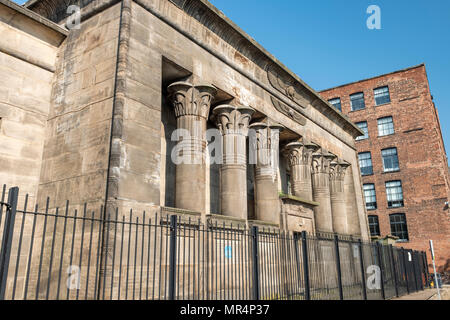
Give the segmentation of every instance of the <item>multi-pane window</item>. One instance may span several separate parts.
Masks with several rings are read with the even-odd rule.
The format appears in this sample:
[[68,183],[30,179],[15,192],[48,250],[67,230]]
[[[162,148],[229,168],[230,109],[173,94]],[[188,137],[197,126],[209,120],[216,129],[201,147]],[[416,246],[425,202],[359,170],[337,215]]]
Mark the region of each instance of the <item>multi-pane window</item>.
[[351,105],[351,110],[353,111],[360,110],[365,108],[364,95],[361,91],[360,93],[357,93],[350,95]]
[[390,103],[390,98],[389,89],[387,86],[383,86],[385,87],[382,87],[374,89],[375,104],[378,105],[387,104],[385,103]]
[[358,154],[359,163],[361,172],[361,175],[368,175],[373,174],[373,169],[371,157],[371,153],[369,152],[363,152]]
[[367,210],[372,210],[377,209],[376,195],[375,190],[375,185],[373,184],[364,184],[363,186],[365,201]]
[[390,208],[402,207],[404,206],[403,197],[402,186],[401,181],[391,181],[385,183],[386,188],[387,200],[389,209]]
[[331,99],[327,101],[334,106],[334,107],[340,111],[342,111],[341,106],[341,102],[340,98],[333,98],[335,99]]
[[381,151],[383,163],[384,172],[388,172],[397,171],[399,170],[399,162],[397,152],[397,148],[389,148]]
[[405,214],[401,213],[396,213],[398,214],[392,214],[390,215],[390,219],[391,235],[399,237],[399,240],[405,241],[409,240],[407,227]]
[[380,136],[384,136],[392,134],[394,134],[394,127],[393,120],[391,116],[387,117],[385,117],[378,119],[378,135]]
[[364,132],[364,135],[357,137],[356,140],[360,140],[367,139],[369,138],[368,127],[368,125],[366,121],[362,121],[364,122],[359,122],[355,124]]
[[379,223],[378,216],[374,215],[370,215],[368,216],[369,228],[371,236],[379,236],[380,234]]

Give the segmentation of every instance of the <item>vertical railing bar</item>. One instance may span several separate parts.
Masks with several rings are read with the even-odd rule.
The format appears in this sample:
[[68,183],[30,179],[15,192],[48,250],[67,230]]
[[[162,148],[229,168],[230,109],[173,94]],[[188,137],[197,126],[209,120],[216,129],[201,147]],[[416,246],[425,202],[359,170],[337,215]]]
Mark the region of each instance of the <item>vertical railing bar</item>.
[[169,246],[170,244],[169,256],[170,254],[169,261],[169,277],[168,298],[170,300],[175,300],[175,293],[176,271],[176,252],[177,230],[177,215],[170,215],[170,239]]
[[149,298],[149,281],[150,273],[149,275],[150,266],[150,262],[151,244],[151,220],[152,222],[151,215],[148,220],[148,234],[147,253],[147,272],[146,291],[146,300],[150,299]]
[[[169,287],[168,278],[168,274],[170,270],[167,269],[171,266],[169,266],[169,258],[170,260],[169,253],[169,248],[170,242],[169,244],[170,238],[169,229],[166,229],[166,235],[165,239],[166,243],[165,249],[166,247],[165,254],[165,258],[164,277],[164,294],[165,300],[168,300],[168,291]],[[167,215],[166,218],[167,221],[169,221],[169,215]]]
[[[193,287],[192,298],[191,298],[193,301],[195,294],[195,280],[196,282],[195,273],[195,238],[195,229],[193,229],[193,235],[192,239],[193,247],[193,254],[192,261],[193,271],[192,273],[193,277],[192,281]],[[191,228],[190,229],[191,231]]]
[[188,260],[187,258],[188,263],[187,274],[188,272],[187,291],[187,297],[189,300],[190,296],[190,286],[191,280],[190,282],[191,269],[190,271],[191,256],[190,251],[191,253],[191,219],[189,216],[188,221]]
[[[15,296],[16,287],[16,283],[18,272],[19,267],[20,259],[21,248],[23,235],[24,223],[26,218],[26,214],[28,201],[28,194],[26,194],[24,204],[24,208],[22,214],[22,219],[20,231],[19,242],[18,246],[16,263],[14,277],[12,296],[11,300],[14,300]],[[0,215],[0,224],[1,222],[1,213]],[[2,207],[1,204],[0,207]]]
[[[77,218],[77,211],[75,208],[73,222],[72,238],[71,245],[71,249],[70,258],[69,267],[72,266],[73,256],[74,247],[75,237]],[[67,301],[69,298],[69,292],[70,288],[68,286],[67,291]]]
[[99,282],[102,283],[103,281],[102,292],[102,299],[105,300],[106,287],[107,271],[107,265],[109,253],[109,237],[111,222],[111,216],[109,212],[108,213],[106,219],[108,220],[105,222],[106,226],[106,235],[105,240],[102,240],[106,242],[105,243],[104,249],[102,247],[102,251],[105,250],[107,252],[103,253],[102,252],[102,257],[104,260],[103,265],[104,263],[103,269],[103,271],[101,267],[100,271],[102,275],[103,280],[99,278]]
[[47,196],[45,213],[44,220],[43,233],[41,245],[40,257],[39,262],[38,277],[37,282],[35,299],[37,300],[38,298],[39,289],[40,285],[40,278],[42,266],[42,262],[43,256],[44,247],[46,231],[47,218],[49,202],[49,198]]
[[155,216],[154,235],[154,250],[153,269],[153,275],[152,294],[152,300],[154,300],[155,292],[155,285],[156,269],[156,265],[157,247],[157,225],[159,220],[158,219],[158,213],[156,212]]
[[129,224],[128,233],[129,231],[128,239],[127,258],[126,271],[127,271],[126,275],[125,292],[125,300],[128,300],[129,282],[129,265],[131,246],[131,233],[132,221],[133,221],[132,217],[133,213],[131,208],[130,210],[129,217]]
[[[113,252],[111,268],[111,281],[110,296],[110,300],[113,300],[113,293],[114,279],[115,263],[116,243],[117,235],[118,215],[118,208],[117,206],[115,210],[114,229],[114,235],[113,248]],[[106,263],[105,265],[105,272],[106,270]],[[105,279],[106,281],[106,276]]]
[[201,222],[200,217],[197,222],[198,226],[198,230],[197,232],[198,236],[197,251],[197,268],[198,272],[197,283],[197,300],[200,300],[200,287],[201,285],[200,276],[201,274],[204,278],[203,269],[200,263],[201,263],[200,255],[201,251],[200,249],[201,243]]
[[[224,266],[226,269],[225,278],[227,278],[228,285],[230,283],[231,275],[230,260],[229,258],[225,256],[225,249],[224,252]],[[227,246],[228,245],[229,247],[229,229],[227,228],[225,228],[225,221],[224,224],[224,250]],[[226,295],[228,300],[230,300],[230,286],[228,286],[228,290],[226,290]],[[226,282],[227,281],[224,281],[224,285]]]
[[[219,269],[217,249],[218,232],[217,225],[218,227],[217,220],[215,222],[215,228],[213,232],[213,230],[211,230],[211,237],[214,247],[214,252],[215,266],[214,270],[215,286],[212,286],[215,288],[214,291],[215,300],[217,300],[219,292],[218,291],[219,286],[218,283],[218,273],[219,275],[218,269]],[[216,237],[214,238],[214,231],[215,233],[216,233]]]
[[365,276],[364,257],[363,249],[363,245],[361,240],[360,238],[358,243],[359,247],[360,264],[361,272],[361,276],[363,291],[363,299],[366,300],[367,300],[367,292]]
[[339,244],[339,240],[337,235],[335,235],[334,238],[335,245],[335,249],[337,272],[338,281],[339,289],[339,296],[340,300],[343,300],[343,290],[342,286],[341,269],[340,261]]
[[95,223],[94,218],[94,211],[92,211],[91,216],[91,224],[89,240],[88,259],[87,265],[86,280],[85,299],[86,301],[88,296],[89,282],[89,276],[90,270],[91,254],[92,244],[93,232],[93,228]]
[[[86,202],[83,209],[82,229],[81,236],[80,254],[79,263],[80,272],[80,276],[81,278],[82,266],[83,247],[84,245],[84,232],[85,228],[86,212]],[[77,288],[76,299],[77,300],[79,300],[79,294],[80,288]]]
[[125,220],[125,216],[126,215],[122,214],[121,229],[121,239],[119,264],[119,270],[118,289],[118,300],[121,300],[121,287],[122,275],[123,269],[122,271],[123,265],[123,248],[124,238]]
[[103,205],[100,206],[100,210],[99,212],[101,216],[101,221],[99,221],[98,238],[97,247],[97,251],[96,268],[95,272],[94,291],[94,297],[99,300],[100,299],[100,295],[98,283],[99,273],[99,258],[101,255],[100,251],[101,249],[100,245],[102,241],[102,226],[104,222],[105,222],[102,214],[103,212]]
[[133,281],[133,300],[135,300],[136,282],[136,273],[137,263],[138,245],[138,233],[139,217],[136,217],[136,221],[135,232],[136,236],[135,237],[135,243],[134,262]]
[[142,291],[143,279],[144,253],[144,249],[145,241],[144,243],[145,229],[145,211],[143,211],[142,228],[142,236],[141,255],[140,276],[140,283],[139,300],[142,300]]
[[394,279],[395,291],[396,297],[399,297],[398,284],[397,273],[396,268],[396,264],[394,259],[393,246],[391,245],[390,244],[389,248],[391,259],[392,264],[391,264],[393,272]]
[[67,222],[68,214],[68,208],[69,202],[67,199],[66,203],[64,217],[63,232],[61,242],[60,262],[59,269],[58,282],[57,287],[56,298],[59,299],[60,287],[61,281],[62,269],[64,253],[65,238]]
[[[182,276],[183,274],[182,291],[182,299],[185,300],[185,279],[186,275],[185,268],[186,247],[186,222],[184,222],[183,225],[183,264],[182,271],[183,269]],[[180,280],[181,279],[177,280],[180,281]]]
[[4,300],[6,291],[7,282],[12,245],[14,234],[14,228],[18,201],[19,187],[13,187],[9,189],[8,196],[8,207],[6,211],[7,213],[5,217],[4,234],[3,232],[0,254],[0,300]]
[[[177,265],[180,261],[180,257],[181,236],[185,237],[184,233],[183,235],[181,235],[181,231],[179,236],[180,238],[179,242],[178,240],[177,243]],[[179,290],[180,292],[180,269],[181,269],[178,265],[177,268],[177,278],[178,280],[176,285],[177,289],[177,293],[178,297],[180,295]],[[177,227],[178,229],[178,224]],[[182,249],[184,250],[184,248]],[[182,252],[184,253],[184,251]],[[181,219],[180,220],[181,222]],[[181,230],[181,227],[180,228]]]
[[51,247],[51,251],[49,265],[49,270],[48,274],[47,285],[46,300],[50,299],[49,298],[50,287],[51,281],[51,274],[53,262],[54,245],[56,236],[57,221],[59,208],[57,207],[55,212],[54,223],[53,234]]
[[384,283],[384,276],[383,265],[382,256],[381,245],[378,241],[376,246],[378,254],[378,258],[380,266],[381,287],[382,299],[384,300],[386,299]]
[[311,300],[310,284],[309,275],[309,266],[308,255],[307,238],[306,231],[302,231],[301,235],[302,243],[302,247],[303,267],[304,284],[305,296],[305,300]]
[[24,295],[24,300],[28,299],[27,298],[28,289],[29,277],[31,263],[32,255],[33,251],[34,237],[36,222],[37,213],[38,209],[38,205],[35,205],[35,210],[33,214],[33,220],[32,231],[31,235],[29,252],[28,257],[27,268],[27,272],[25,284]]

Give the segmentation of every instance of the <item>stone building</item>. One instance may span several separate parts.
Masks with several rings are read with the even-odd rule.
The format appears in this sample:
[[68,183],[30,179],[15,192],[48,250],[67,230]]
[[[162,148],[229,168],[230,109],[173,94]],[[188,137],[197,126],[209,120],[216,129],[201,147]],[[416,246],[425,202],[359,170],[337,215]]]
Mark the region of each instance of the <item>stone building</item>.
[[431,264],[428,240],[433,239],[439,271],[449,272],[450,256],[450,220],[448,202],[450,198],[450,187],[448,165],[439,119],[428,82],[425,65],[420,65],[329,89],[320,93],[324,98],[333,103],[365,132],[364,136],[358,138],[356,144],[358,152],[371,235],[384,237],[390,235],[398,237],[397,244],[403,247],[426,251]]
[[[87,203],[92,209],[105,205],[106,210],[160,212],[199,216],[204,223],[217,220],[277,227],[283,230],[334,233],[369,239],[355,141],[362,131],[206,0],[123,0],[79,1],[31,0],[21,7],[7,0],[0,0],[0,103],[1,131],[0,135],[1,183],[17,185],[30,194],[30,200],[41,208],[50,197],[49,210],[63,205],[68,198],[73,209]],[[177,145],[172,136],[175,129],[184,129],[190,136],[182,141],[188,153],[198,160],[195,164],[175,163],[170,156]],[[206,134],[212,129],[220,130],[223,164],[210,162],[207,150],[213,143]],[[73,24],[74,16],[67,13],[69,5],[79,5],[81,25]],[[256,152],[255,164],[248,162],[253,147]]]

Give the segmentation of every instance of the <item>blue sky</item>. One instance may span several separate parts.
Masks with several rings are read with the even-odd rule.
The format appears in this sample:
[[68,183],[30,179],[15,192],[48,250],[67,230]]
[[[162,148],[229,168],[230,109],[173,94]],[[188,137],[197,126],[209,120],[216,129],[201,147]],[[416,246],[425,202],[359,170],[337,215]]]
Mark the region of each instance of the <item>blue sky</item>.
[[[370,0],[225,0],[209,0],[219,9],[313,88],[319,91],[334,86],[413,66],[425,62],[432,94],[439,113],[446,150],[450,149],[450,1],[446,0]],[[370,14],[365,13],[369,5],[378,5],[381,10],[381,30],[369,30],[365,23]],[[21,3],[26,1],[15,1]]]
[[[450,150],[450,1],[446,0],[370,0],[314,0],[209,0],[213,4],[314,89],[318,91],[339,85],[416,65],[425,62],[431,91],[438,109],[446,150]],[[381,7],[381,30],[369,30],[365,22],[370,15],[365,10],[372,4]]]

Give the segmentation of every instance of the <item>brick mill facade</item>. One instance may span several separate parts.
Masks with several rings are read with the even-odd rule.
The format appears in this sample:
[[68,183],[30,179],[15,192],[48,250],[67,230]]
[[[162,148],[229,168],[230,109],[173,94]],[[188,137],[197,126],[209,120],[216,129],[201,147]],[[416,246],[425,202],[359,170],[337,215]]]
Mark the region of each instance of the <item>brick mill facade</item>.
[[450,223],[448,202],[450,194],[448,164],[437,111],[429,85],[425,65],[421,64],[410,68],[340,86],[322,91],[321,95],[345,114],[366,133],[357,139],[357,147],[367,213],[372,237],[383,237],[390,235],[398,237],[397,244],[406,247],[428,251],[428,262],[431,263],[428,247],[430,238],[434,241],[438,268],[441,272],[449,270],[450,248]]

